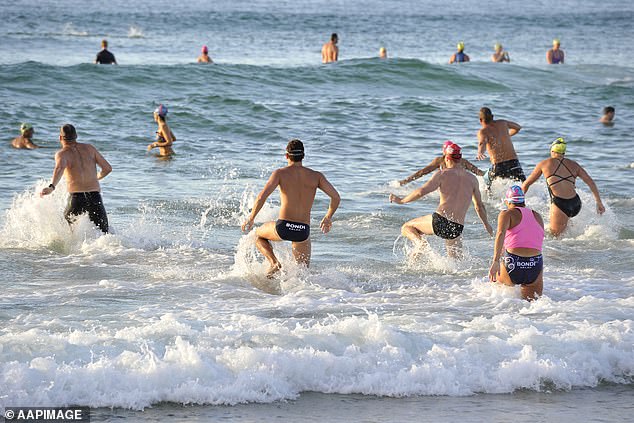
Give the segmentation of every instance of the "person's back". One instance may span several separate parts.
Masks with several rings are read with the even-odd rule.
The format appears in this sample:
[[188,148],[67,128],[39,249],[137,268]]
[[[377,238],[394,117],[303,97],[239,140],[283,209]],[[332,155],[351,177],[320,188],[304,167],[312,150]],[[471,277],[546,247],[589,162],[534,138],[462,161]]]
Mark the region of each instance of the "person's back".
[[517,159],[517,155],[513,145],[509,131],[509,126],[508,121],[499,119],[488,123],[485,127],[480,130],[482,134],[487,140],[487,151],[491,159],[491,163],[498,163],[510,160]]
[[95,59],[95,64],[117,64],[114,54],[107,50],[108,44],[107,40],[103,39],[101,43],[102,50],[98,53]]
[[440,214],[454,222],[463,223],[468,209],[471,202],[474,190],[478,185],[477,179],[460,165],[452,168],[446,168],[441,171],[439,191],[440,195],[440,201],[437,210]]
[[321,53],[322,53],[322,63],[327,63],[336,62],[338,59],[338,49],[337,44],[338,40],[338,36],[335,32],[331,36],[331,40],[323,45]]
[[279,181],[281,204],[280,219],[305,223],[310,223],[310,218],[311,210],[316,193],[322,174],[309,168],[296,166],[289,166],[278,170],[280,182]]
[[86,192],[96,192],[100,191],[100,185],[97,178],[96,163],[97,165],[96,151],[95,147],[89,144],[77,143],[73,145],[63,147],[57,154],[60,160],[64,161],[66,165],[64,173],[67,181],[67,188],[69,193]]
[[579,164],[572,160],[565,158],[554,158],[550,157],[542,162],[542,171],[548,186],[553,195],[565,199],[574,197],[576,193],[575,181],[579,174]]

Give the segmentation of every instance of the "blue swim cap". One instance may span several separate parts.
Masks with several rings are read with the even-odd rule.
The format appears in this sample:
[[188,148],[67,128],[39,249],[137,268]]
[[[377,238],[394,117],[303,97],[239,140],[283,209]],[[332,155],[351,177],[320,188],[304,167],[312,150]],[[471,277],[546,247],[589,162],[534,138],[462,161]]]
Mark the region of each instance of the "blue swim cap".
[[165,105],[161,104],[154,110],[154,113],[158,114],[159,116],[164,117],[167,115],[168,111],[167,107]]
[[517,185],[512,185],[514,186],[509,187],[506,193],[505,197],[507,202],[513,204],[520,204],[525,202],[525,195],[521,187]]

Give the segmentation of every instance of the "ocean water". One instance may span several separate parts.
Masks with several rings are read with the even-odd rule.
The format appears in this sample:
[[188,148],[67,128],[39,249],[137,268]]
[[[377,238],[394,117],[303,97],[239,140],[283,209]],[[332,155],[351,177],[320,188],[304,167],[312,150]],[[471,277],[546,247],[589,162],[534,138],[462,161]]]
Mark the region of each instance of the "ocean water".
[[[324,421],[419,421],[422,412],[440,422],[461,419],[504,421],[552,420],[623,421],[631,416],[634,379],[634,216],[632,135],[634,116],[634,67],[626,47],[633,41],[634,5],[619,1],[490,2],[486,10],[477,2],[378,1],[130,2],[32,1],[0,2],[0,151],[0,406],[85,405],[95,408],[96,421],[157,421],[165,419],[256,421],[313,419]],[[526,172],[546,156],[552,138],[567,138],[570,158],[580,161],[597,183],[608,212],[598,217],[588,187],[577,183],[584,206],[562,239],[546,239],[544,297],[530,304],[520,299],[517,290],[486,281],[493,245],[471,209],[464,233],[466,260],[449,260],[437,238],[420,261],[408,260],[409,245],[399,236],[401,224],[435,210],[437,194],[406,206],[389,205],[389,192],[405,194],[428,178],[401,188],[395,183],[430,162],[447,138],[463,146],[466,159],[476,157],[478,110],[483,106],[524,126],[513,142]],[[295,136],[306,142],[306,165],[324,172],[344,198],[328,236],[313,230],[313,259],[309,271],[294,265],[288,244],[275,245],[285,268],[276,284],[264,282],[265,263],[253,246],[253,234],[241,234],[240,226],[271,171],[285,165],[284,147]],[[103,237],[83,217],[71,231],[62,216],[67,196],[64,185],[43,200],[36,193],[50,182],[59,126],[68,121],[77,127],[80,140],[94,144],[113,165],[113,173],[102,181],[102,191],[113,233]],[[165,162],[145,152],[156,130],[151,111],[161,102],[170,108],[168,120],[177,138],[174,159]],[[35,125],[35,143],[48,147],[33,151],[13,150],[9,144],[24,120]],[[340,33],[340,63],[321,66],[319,50],[332,31]],[[548,218],[549,200],[543,180],[531,187],[527,204]],[[567,64],[563,66],[545,66],[545,54],[553,37],[561,38]],[[107,38],[120,66],[92,66],[101,38]],[[506,184],[498,181],[485,201],[490,222],[494,224]],[[455,66],[446,64],[457,41],[464,40],[473,63]],[[496,40],[510,51],[512,64],[491,64],[487,59]],[[255,223],[276,219],[280,198],[273,194]],[[616,124],[608,128],[598,123],[602,107],[616,106]],[[193,64],[201,44],[208,44],[215,65]],[[318,194],[311,223],[317,228],[329,202]],[[383,44],[391,58],[384,62],[375,57]]]

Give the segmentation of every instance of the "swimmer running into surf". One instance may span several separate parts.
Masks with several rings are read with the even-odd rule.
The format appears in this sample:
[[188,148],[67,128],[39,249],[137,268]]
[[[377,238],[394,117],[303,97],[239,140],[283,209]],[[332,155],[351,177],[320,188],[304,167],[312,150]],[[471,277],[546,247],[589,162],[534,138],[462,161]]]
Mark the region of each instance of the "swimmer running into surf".
[[304,145],[299,139],[293,139],[287,144],[285,156],[288,165],[274,171],[258,196],[249,217],[242,226],[242,231],[248,231],[253,227],[255,218],[267,199],[279,185],[280,190],[281,206],[278,220],[265,223],[256,230],[256,246],[269,262],[270,266],[267,275],[270,279],[281,269],[281,265],[274,253],[271,241],[291,241],[294,258],[299,263],[309,266],[311,255],[310,225],[311,211],[317,188],[330,197],[330,204],[327,212],[319,225],[323,233],[328,233],[332,226],[332,218],[340,203],[340,197],[337,191],[330,183],[323,174],[303,166],[302,161],[304,157]]
[[401,229],[401,234],[409,239],[417,246],[426,246],[427,242],[422,235],[435,235],[445,240],[447,252],[450,257],[460,257],[462,248],[461,235],[464,228],[465,217],[471,200],[479,217],[488,233],[492,236],[493,232],[487,220],[486,210],[481,198],[478,181],[475,176],[467,172],[460,164],[462,158],[461,149],[457,144],[449,144],[444,149],[445,168],[437,172],[421,187],[403,198],[390,194],[389,201],[398,204],[405,204],[416,200],[436,190],[440,191],[440,202],[434,214],[413,219],[405,223]]
[[147,146],[147,150],[150,151],[154,148],[159,148],[159,157],[168,157],[175,153],[172,148],[173,142],[177,140],[167,123],[167,115],[168,111],[167,107],[162,104],[155,109],[153,116],[158,125],[156,136],[157,141]]

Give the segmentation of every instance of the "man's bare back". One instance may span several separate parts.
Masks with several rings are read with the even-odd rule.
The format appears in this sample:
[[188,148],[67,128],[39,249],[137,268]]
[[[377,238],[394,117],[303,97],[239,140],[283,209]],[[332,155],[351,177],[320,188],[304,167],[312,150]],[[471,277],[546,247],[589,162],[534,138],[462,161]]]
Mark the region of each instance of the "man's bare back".
[[305,223],[310,223],[310,218],[311,210],[318,186],[323,188],[325,179],[321,173],[305,167],[290,166],[276,170],[279,181],[281,205],[279,218],[281,219]]
[[[69,193],[82,192],[100,192],[100,186],[97,175],[96,165],[105,160],[103,158],[91,144],[74,143],[74,145],[64,146],[56,155],[56,160],[65,165],[64,172]],[[102,162],[101,169],[107,166]]]
[[338,54],[339,50],[337,46],[338,39],[337,34],[332,34],[330,41],[326,43],[322,46],[322,63],[329,63],[334,62],[338,60]]
[[453,168],[446,168],[439,171],[439,185],[438,190],[440,194],[440,201],[436,211],[439,214],[454,222],[464,224],[466,214],[472,199],[475,190],[479,190],[479,185],[475,176],[471,174],[461,167],[455,167]]
[[478,159],[481,160],[485,158],[484,153],[485,146],[492,164],[500,163],[505,161],[517,159],[517,155],[511,140],[511,136],[516,134],[522,128],[517,123],[504,120],[494,120],[483,127],[478,133],[479,146],[478,153]]
[[12,147],[18,149],[32,149],[39,148],[39,146],[35,145],[30,139],[26,137],[21,135],[13,139],[12,143]]

